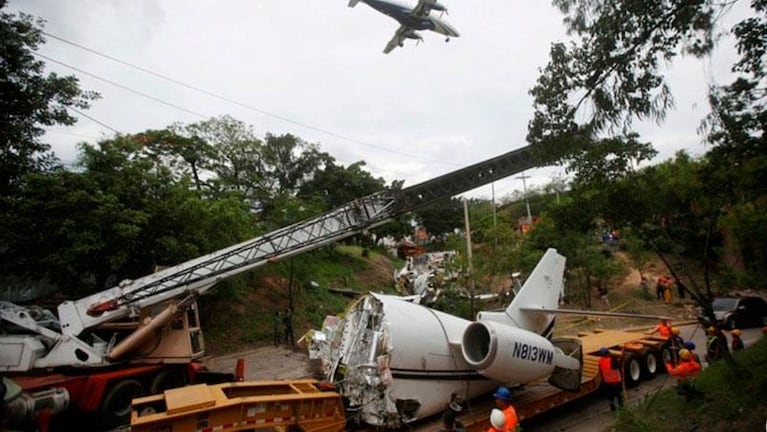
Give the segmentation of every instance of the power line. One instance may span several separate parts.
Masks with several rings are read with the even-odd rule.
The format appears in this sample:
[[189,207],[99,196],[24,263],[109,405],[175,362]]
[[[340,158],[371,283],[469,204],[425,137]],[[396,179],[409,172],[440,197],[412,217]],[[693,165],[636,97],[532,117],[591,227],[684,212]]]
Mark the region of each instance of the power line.
[[387,152],[423,160],[424,161],[438,163],[451,166],[463,166],[458,164],[437,159],[427,158],[420,155],[415,155],[389,148],[368,143],[355,139],[327,130],[272,113],[227,97],[178,80],[173,78],[136,65],[85,46],[56,35],[43,31],[44,35],[88,52],[134,69],[186,88],[206,95],[273,118],[350,142],[366,146]]
[[170,102],[168,102],[153,96],[134,89],[110,80],[57,60],[37,52],[33,52],[33,54],[46,60],[65,67],[98,80],[122,89],[149,99],[162,104],[202,118],[207,118],[207,116],[185,108]]
[[81,116],[86,118],[118,134],[121,132],[118,130],[106,124],[83,112],[82,111],[70,106],[65,107]]

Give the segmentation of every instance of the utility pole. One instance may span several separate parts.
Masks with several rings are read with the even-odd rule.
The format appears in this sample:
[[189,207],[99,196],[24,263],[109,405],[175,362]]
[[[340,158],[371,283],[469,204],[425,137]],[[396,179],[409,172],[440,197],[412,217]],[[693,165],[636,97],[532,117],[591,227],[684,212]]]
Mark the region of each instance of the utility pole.
[[524,175],[524,171],[523,174],[519,176],[515,177],[518,179],[522,179],[523,183],[523,190],[525,201],[528,219],[527,220],[529,226],[532,226],[532,221],[531,212],[529,204],[527,191],[526,186],[526,179],[531,177],[530,176]]
[[467,268],[469,280],[470,292],[470,319],[474,320],[474,300],[475,288],[472,264],[472,251],[469,216],[467,200],[465,198],[463,202],[464,206],[465,225],[467,254]]
[[491,185],[492,196],[493,216],[494,239],[494,249],[497,245],[498,241],[497,224],[496,205],[495,199],[494,183],[494,181]]

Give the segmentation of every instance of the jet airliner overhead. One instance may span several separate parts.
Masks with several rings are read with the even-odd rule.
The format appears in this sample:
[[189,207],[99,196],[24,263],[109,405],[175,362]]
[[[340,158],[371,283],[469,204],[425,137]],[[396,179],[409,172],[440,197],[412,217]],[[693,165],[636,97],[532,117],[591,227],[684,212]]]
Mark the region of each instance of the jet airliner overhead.
[[416,31],[421,30],[430,30],[447,36],[446,42],[452,37],[461,36],[448,22],[429,14],[433,10],[447,12],[446,8],[435,0],[419,0],[417,5],[413,8],[393,1],[387,0],[350,0],[348,6],[353,7],[361,1],[380,12],[391,17],[400,23],[400,26],[386,46],[383,51],[386,55],[398,46],[403,47],[405,39],[415,39],[423,42],[422,36]]

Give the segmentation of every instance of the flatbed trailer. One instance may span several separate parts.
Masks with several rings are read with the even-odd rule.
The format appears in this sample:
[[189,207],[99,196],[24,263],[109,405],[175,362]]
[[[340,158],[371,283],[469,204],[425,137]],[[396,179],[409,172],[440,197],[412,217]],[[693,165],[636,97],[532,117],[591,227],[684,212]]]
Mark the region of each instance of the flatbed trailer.
[[273,431],[338,432],[346,430],[346,420],[341,396],[331,388],[326,388],[318,380],[307,379],[301,380],[237,382],[213,385],[202,384],[167,390],[161,394],[134,399],[131,415],[131,432],[184,432],[241,431],[246,430]]
[[[568,392],[549,385],[545,380],[530,383],[514,391],[513,405],[520,420],[524,420],[594,393],[598,390],[601,380],[598,369],[599,357],[596,352],[602,347],[608,348],[613,356],[623,356],[623,374],[626,387],[635,387],[644,379],[649,379],[660,373],[665,373],[664,360],[668,358],[668,353],[664,345],[667,339],[632,330],[596,330],[589,332],[578,333],[583,348],[583,370],[580,392]],[[470,432],[486,431],[489,427],[489,413],[495,406],[494,399],[489,395],[471,401],[458,420],[462,422]],[[413,426],[413,431],[432,431],[438,429],[442,419],[438,417]]]

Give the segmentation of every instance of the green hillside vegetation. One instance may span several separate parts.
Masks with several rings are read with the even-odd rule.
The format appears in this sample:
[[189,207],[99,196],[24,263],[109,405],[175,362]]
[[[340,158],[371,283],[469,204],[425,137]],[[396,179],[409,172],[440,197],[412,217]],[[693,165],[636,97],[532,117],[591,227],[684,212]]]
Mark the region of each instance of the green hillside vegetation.
[[[393,273],[395,266],[401,266],[403,261],[387,256],[384,250],[371,250],[363,257],[363,247],[338,245],[298,256],[284,262],[269,264],[235,281],[228,281],[200,301],[201,319],[204,328],[207,354],[212,355],[242,351],[251,348],[273,343],[275,311],[284,311],[289,307],[292,294],[294,311],[294,333],[297,339],[306,331],[312,328],[320,328],[326,315],[334,315],[343,311],[351,299],[348,295],[330,291],[331,288],[363,292],[371,291],[389,293],[394,293]],[[278,331],[284,330],[281,324]]]
[[657,394],[649,394],[638,407],[624,410],[618,417],[612,430],[638,432],[681,431],[717,432],[726,430],[743,431],[751,431],[764,430],[767,414],[767,337],[763,337],[760,341],[733,356],[738,367],[734,370],[722,361],[715,363],[705,370],[695,379],[697,388],[703,392],[703,397],[688,401],[676,394],[674,388],[668,388]]

